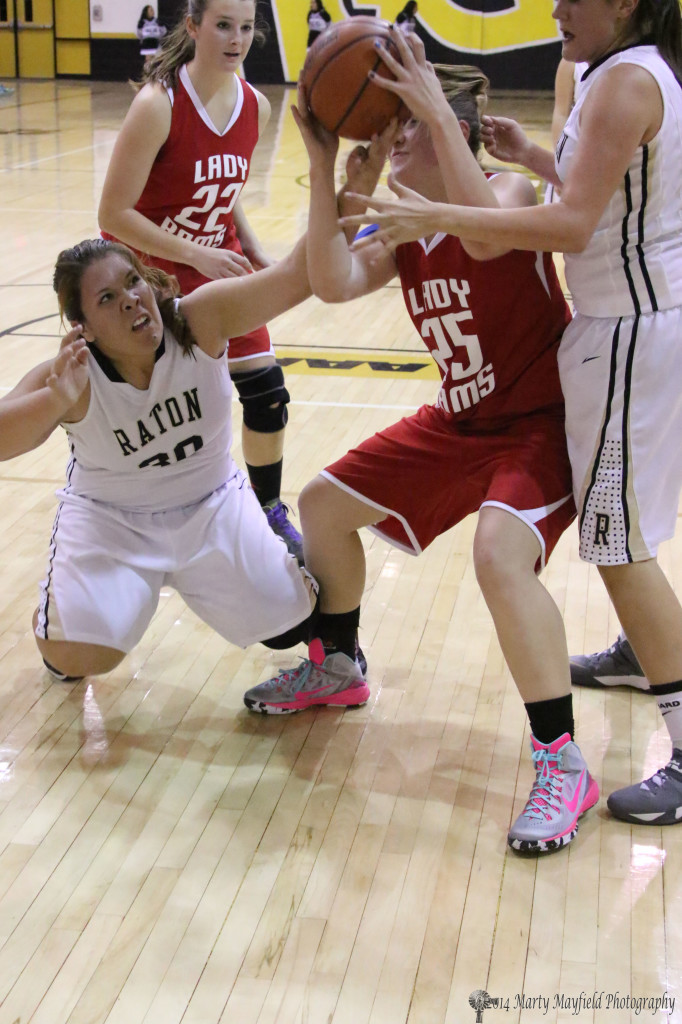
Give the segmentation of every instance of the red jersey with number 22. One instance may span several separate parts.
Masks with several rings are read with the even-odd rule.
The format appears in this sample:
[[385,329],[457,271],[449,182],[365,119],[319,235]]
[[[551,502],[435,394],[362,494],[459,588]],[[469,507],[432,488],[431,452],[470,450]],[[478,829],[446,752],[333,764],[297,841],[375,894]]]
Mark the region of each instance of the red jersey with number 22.
[[[232,210],[248,177],[252,154],[258,139],[258,103],[256,93],[244,80],[236,76],[238,93],[234,111],[224,131],[217,131],[194,89],[185,66],[180,69],[178,89],[168,91],[172,104],[171,128],[167,140],[159,151],[142,194],[136,205],[136,210],[165,230],[199,244],[241,252],[233,219]],[[144,261],[177,276],[183,295],[209,281],[192,266],[142,254]]]
[[495,421],[563,405],[557,365],[557,348],[562,334],[571,317],[549,253],[513,250],[487,262],[470,258],[456,236],[439,233],[428,244],[424,239],[397,247],[395,254],[406,306],[415,326],[440,369],[442,383],[436,404],[447,414],[486,429]]

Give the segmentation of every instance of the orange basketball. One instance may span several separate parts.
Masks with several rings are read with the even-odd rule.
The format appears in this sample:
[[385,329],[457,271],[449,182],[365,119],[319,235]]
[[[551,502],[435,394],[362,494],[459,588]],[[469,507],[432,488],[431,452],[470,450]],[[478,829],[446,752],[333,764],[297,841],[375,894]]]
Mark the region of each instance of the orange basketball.
[[392,93],[372,83],[367,75],[371,69],[379,76],[392,79],[393,76],[377,52],[375,41],[379,38],[396,60],[400,58],[387,21],[370,16],[355,16],[341,22],[330,25],[315,41],[308,52],[302,72],[302,79],[306,92],[309,107],[313,114],[328,131],[350,140],[366,141],[384,129],[393,116],[406,116],[406,111],[400,99]]

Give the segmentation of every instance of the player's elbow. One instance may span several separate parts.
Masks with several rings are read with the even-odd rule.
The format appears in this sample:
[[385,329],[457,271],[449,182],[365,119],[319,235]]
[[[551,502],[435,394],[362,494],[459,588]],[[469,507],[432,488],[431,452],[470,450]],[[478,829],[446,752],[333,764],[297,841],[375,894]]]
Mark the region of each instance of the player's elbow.
[[120,216],[121,212],[119,208],[116,204],[111,202],[107,196],[103,195],[100,201],[98,209],[98,224],[100,229],[118,237],[122,234],[121,229]]
[[97,219],[100,230],[115,234],[113,222],[109,205],[103,200],[101,200],[98,209]]
[[593,234],[593,230],[589,226],[578,227],[576,226],[568,235],[562,249],[563,253],[577,254],[582,253],[587,246]]
[[336,280],[327,280],[323,281],[311,281],[313,292],[316,297],[325,302],[330,304],[341,303],[346,301],[354,296],[347,294],[342,282]]

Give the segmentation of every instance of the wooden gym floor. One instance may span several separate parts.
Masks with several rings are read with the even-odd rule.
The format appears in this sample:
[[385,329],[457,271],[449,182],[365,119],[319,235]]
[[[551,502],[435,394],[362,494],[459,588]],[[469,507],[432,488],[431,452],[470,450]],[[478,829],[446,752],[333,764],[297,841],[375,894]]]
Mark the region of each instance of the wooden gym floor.
[[[630,827],[609,818],[603,801],[586,816],[571,848],[542,860],[523,860],[506,850],[506,830],[528,795],[532,774],[524,709],[504,664],[474,577],[470,552],[475,520],[467,520],[414,560],[367,534],[368,584],[360,638],[370,664],[371,701],[359,711],[325,709],[280,719],[249,715],[242,705],[242,691],[291,659],[258,647],[241,652],[214,635],[169,591],[139,648],[111,676],[70,687],[49,682],[32,639],[31,620],[68,448],[59,430],[39,451],[0,465],[0,1024],[464,1024],[477,1019],[468,996],[481,988],[501,1003],[484,1011],[485,1023],[680,1021],[682,996],[682,828]],[[56,352],[60,331],[50,279],[57,251],[97,232],[96,207],[112,143],[131,96],[126,85],[26,82],[0,101],[3,272],[0,288],[0,386],[4,394],[29,367]],[[357,441],[435,396],[436,378],[394,287],[342,308],[311,301],[275,322],[273,332],[292,396],[285,465],[285,499],[293,505],[304,482]],[[669,755],[668,739],[653,701],[640,693],[576,691],[577,739],[605,793],[655,770]],[[244,202],[252,223],[272,254],[282,254],[306,226],[307,165],[283,88],[270,88],[274,116],[259,150]],[[574,528],[562,540],[543,578],[565,616],[571,651],[598,650],[614,639],[618,626],[596,572],[579,562]],[[550,98],[496,97],[492,108],[518,116],[546,138]],[[675,584],[682,574],[682,535],[663,549],[661,561]]]

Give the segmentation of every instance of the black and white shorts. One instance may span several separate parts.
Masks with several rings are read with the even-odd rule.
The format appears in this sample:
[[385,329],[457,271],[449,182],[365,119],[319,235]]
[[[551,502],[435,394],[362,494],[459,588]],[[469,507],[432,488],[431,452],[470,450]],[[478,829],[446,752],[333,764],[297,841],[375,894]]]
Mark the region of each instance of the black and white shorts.
[[43,639],[101,645],[128,653],[142,638],[158,605],[161,587],[172,586],[202,620],[231,642],[242,647],[282,634],[307,618],[311,610],[311,578],[288,552],[285,543],[271,531],[263,511],[241,470],[231,480],[195,504],[159,512],[132,512],[63,492],[53,529],[47,576],[42,582],[36,634]]
[[566,402],[566,428],[580,530],[580,558],[601,565],[625,564],[654,557],[661,542],[674,536],[682,481],[682,306],[654,313],[618,318],[598,318],[577,314],[564,334],[559,351],[560,376]]

